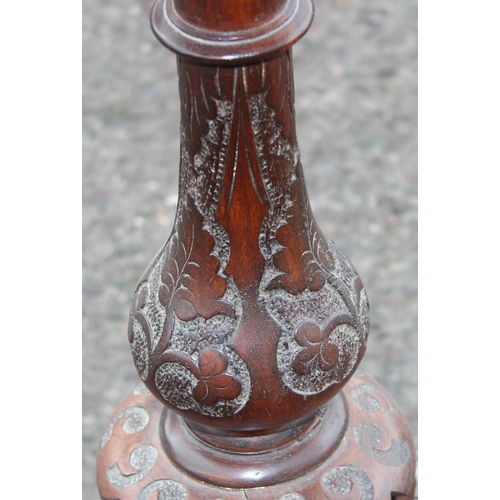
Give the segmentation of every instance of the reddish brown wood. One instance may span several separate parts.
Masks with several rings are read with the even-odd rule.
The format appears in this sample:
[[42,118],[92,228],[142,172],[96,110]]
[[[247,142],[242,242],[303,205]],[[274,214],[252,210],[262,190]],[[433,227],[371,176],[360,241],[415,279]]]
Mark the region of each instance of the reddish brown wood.
[[182,55],[220,64],[227,62],[256,60],[277,51],[286,49],[298,40],[309,28],[313,15],[313,7],[312,0],[221,0],[217,1],[203,0],[157,0],[151,14],[151,22],[153,31],[162,44]]
[[367,293],[354,267],[321,232],[310,209],[295,131],[293,69],[290,45],[304,33],[312,18],[311,0],[189,0],[158,0],[152,12],[153,31],[164,44],[177,52],[181,109],[181,137],[179,201],[172,235],[145,272],[136,291],[130,315],[129,338],[137,371],[148,389],[145,394],[133,394],[115,414],[103,439],[98,462],[99,488],[103,497],[146,500],[158,490],[176,499],[192,498],[241,498],[254,488],[263,488],[253,498],[314,499],[347,494],[357,480],[363,498],[390,498],[391,491],[412,495],[415,458],[407,424],[391,398],[371,378],[348,384],[365,352],[369,326]]
[[196,0],[188,2],[180,0],[172,0],[172,6],[180,18],[193,29],[199,33],[202,30],[224,32],[231,32],[254,29],[270,23],[281,15],[289,2],[285,0],[270,1],[266,0],[255,0],[251,2],[247,0],[220,0],[216,1],[204,0]]
[[[262,488],[221,488],[212,483],[201,482],[184,471],[163,448],[162,433],[166,410],[142,385],[129,395],[116,411],[105,432],[98,453],[98,487],[104,500],[123,499],[156,500],[159,491],[172,500],[318,500],[392,500],[392,498],[413,499],[415,464],[415,453],[408,425],[400,409],[388,393],[370,375],[358,373],[347,384],[342,392],[345,405],[349,410],[349,423],[338,446],[322,463],[312,470],[306,470],[293,479]],[[265,474],[272,467],[277,451],[271,449],[259,455],[260,464],[251,461],[247,467],[243,464],[239,473],[253,479]],[[320,412],[321,424],[303,438],[302,443],[306,446],[321,438],[321,431],[335,424],[337,419]],[[288,455],[290,462],[298,462],[290,445],[277,450],[283,457]],[[228,465],[245,457],[232,455],[227,458]],[[214,475],[224,477],[227,468],[219,468]],[[205,446],[198,441],[199,448]]]
[[[228,67],[208,66],[179,59],[182,119],[181,176],[180,199],[174,231],[169,241],[146,272],[136,294],[130,322],[130,337],[137,366],[148,388],[169,407],[202,424],[240,432],[254,430],[274,432],[312,413],[335,395],[357,367],[364,352],[368,325],[368,305],[362,283],[349,263],[322,234],[313,219],[307,199],[295,133],[290,52],[285,50],[276,58],[245,66]],[[176,391],[180,383],[193,386]],[[343,340],[331,342],[333,336]]]

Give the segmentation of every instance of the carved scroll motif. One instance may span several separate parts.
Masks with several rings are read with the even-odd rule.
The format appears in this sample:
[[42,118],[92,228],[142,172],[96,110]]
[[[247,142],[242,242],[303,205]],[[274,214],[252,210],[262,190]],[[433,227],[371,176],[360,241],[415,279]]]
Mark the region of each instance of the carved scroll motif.
[[116,487],[122,489],[138,482],[145,478],[154,467],[158,454],[157,450],[153,445],[143,444],[133,450],[130,455],[130,465],[138,471],[134,474],[128,475],[122,473],[117,463],[106,471],[106,475],[109,482]]
[[408,463],[410,456],[410,448],[406,441],[401,442],[391,438],[391,447],[385,450],[378,447],[382,441],[382,435],[379,429],[374,424],[361,423],[353,429],[355,440],[359,447],[368,455],[380,463],[387,466],[394,467],[401,467]]
[[[141,490],[137,500],[151,500],[155,499],[162,500],[186,500],[188,493],[186,488],[178,482],[173,480],[163,479],[165,480],[158,480],[151,483]],[[156,493],[156,495],[151,496],[152,493]]]
[[[349,498],[363,500],[373,500],[373,487],[371,481],[362,470],[355,466],[347,465],[343,465],[332,469],[323,475],[321,482],[324,491],[328,494],[334,495],[334,497],[347,496]],[[355,496],[349,495],[353,489],[353,480],[357,483],[362,495]]]
[[[383,392],[372,384],[358,384],[350,391],[350,395],[355,406],[364,412],[373,413],[379,412],[382,408],[382,404],[387,407],[388,410],[391,411],[397,415],[401,414],[400,413],[396,405],[391,404],[391,402],[387,400],[388,394]],[[376,394],[378,398],[373,395]]]
[[145,408],[137,406],[133,406],[124,409],[114,416],[114,417],[108,425],[101,439],[101,449],[103,449],[111,439],[114,427],[119,420],[123,417],[122,429],[126,434],[131,434],[139,432],[145,428],[149,422],[150,417],[148,412]]
[[[109,482],[118,488],[125,488],[142,480],[147,476],[154,466],[158,455],[158,451],[153,445],[143,444],[133,449],[129,458],[130,465],[138,471],[133,474],[123,474],[120,469],[119,465],[115,464],[105,472]],[[145,408],[138,406],[132,406],[124,409],[114,416],[105,431],[101,440],[101,450],[104,449],[111,439],[115,427],[118,421],[123,418],[121,428],[126,434],[133,434],[142,431],[148,425],[150,418],[149,412]]]

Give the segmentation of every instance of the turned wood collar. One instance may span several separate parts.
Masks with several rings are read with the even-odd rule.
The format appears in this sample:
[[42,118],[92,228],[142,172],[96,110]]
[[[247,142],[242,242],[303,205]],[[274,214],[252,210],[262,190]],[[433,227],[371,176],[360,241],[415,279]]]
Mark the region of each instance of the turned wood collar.
[[183,1],[179,0],[157,0],[151,12],[151,23],[153,31],[161,43],[176,53],[191,58],[202,59],[207,62],[234,62],[251,61],[288,48],[306,33],[313,19],[314,9],[312,0],[280,0],[270,1],[226,0],[215,2],[204,0]]

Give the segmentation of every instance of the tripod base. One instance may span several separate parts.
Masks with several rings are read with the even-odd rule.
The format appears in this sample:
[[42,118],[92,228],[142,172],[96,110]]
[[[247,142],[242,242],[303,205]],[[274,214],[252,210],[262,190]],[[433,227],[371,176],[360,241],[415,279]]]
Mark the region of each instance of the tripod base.
[[[398,498],[413,499],[416,459],[411,434],[405,417],[389,394],[369,375],[358,372],[335,398],[316,414],[304,433],[299,434],[282,447],[261,453],[225,453],[200,442],[178,416],[168,410],[142,385],[133,391],[116,411],[107,427],[100,444],[97,460],[98,487],[102,500],[316,500],[323,499],[368,500],[372,499],[391,500]],[[210,453],[214,453],[213,481],[210,481]],[[223,466],[226,456],[232,461]],[[248,487],[234,487],[237,483]]]

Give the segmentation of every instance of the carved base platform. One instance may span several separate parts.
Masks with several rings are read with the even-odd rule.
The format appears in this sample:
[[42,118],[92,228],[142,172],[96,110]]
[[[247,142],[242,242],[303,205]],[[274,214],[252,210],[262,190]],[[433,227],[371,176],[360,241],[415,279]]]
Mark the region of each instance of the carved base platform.
[[[406,419],[390,395],[369,375],[358,372],[332,401],[316,413],[313,419],[306,423],[297,434],[281,437],[280,445],[257,453],[245,439],[234,439],[234,446],[242,448],[224,451],[214,442],[209,444],[198,439],[196,433],[187,427],[183,419],[165,408],[142,384],[127,397],[109,422],[99,448],[97,463],[98,485],[103,500],[272,500],[369,499],[392,500],[398,498],[413,499],[416,459],[411,435]],[[266,437],[257,438],[257,446],[265,446]]]

